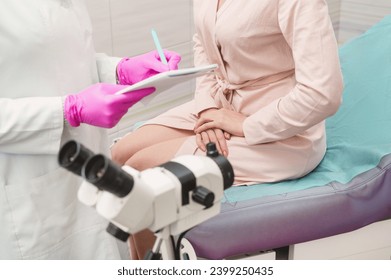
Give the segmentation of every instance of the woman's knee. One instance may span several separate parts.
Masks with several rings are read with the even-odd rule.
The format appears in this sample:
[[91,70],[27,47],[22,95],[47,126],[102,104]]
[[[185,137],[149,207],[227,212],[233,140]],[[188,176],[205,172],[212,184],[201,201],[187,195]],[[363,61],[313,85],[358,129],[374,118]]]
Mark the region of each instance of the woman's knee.
[[126,160],[125,165],[127,165],[135,169],[140,171],[159,165],[159,163],[155,161],[153,157],[148,156],[148,153],[145,153],[145,151],[141,150],[132,155],[131,157]]
[[129,157],[133,156],[133,154],[137,151],[133,151],[132,146],[129,146],[125,151],[123,145],[118,145],[117,143],[113,145],[111,149],[111,158],[114,162],[118,164],[123,165]]
[[148,130],[142,127],[128,134],[123,137],[116,143],[112,146],[111,151],[112,160],[117,163],[122,165],[131,157],[136,153],[151,144],[146,141],[148,138]]
[[[117,163],[122,165],[129,159],[135,156],[139,152],[143,150],[166,141],[173,140],[191,135],[193,133],[190,131],[182,130],[163,126],[159,125],[147,125],[141,127],[133,132],[125,136],[114,145],[111,150],[111,154],[113,161]],[[152,154],[152,158],[157,156]]]
[[149,168],[157,166],[166,162],[172,159],[176,154],[178,150],[186,139],[186,137],[180,137],[182,138],[170,139],[172,140],[162,142],[145,148],[140,150],[135,153],[127,160],[125,164],[130,166],[136,169],[141,171]]

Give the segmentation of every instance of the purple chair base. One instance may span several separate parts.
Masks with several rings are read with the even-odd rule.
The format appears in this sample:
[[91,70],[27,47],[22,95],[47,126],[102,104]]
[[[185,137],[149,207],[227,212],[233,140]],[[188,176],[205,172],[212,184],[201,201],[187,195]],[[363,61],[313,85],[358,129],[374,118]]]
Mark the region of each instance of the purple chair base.
[[198,257],[210,259],[221,259],[250,252],[268,250],[331,236],[352,231],[378,221],[386,219],[391,217],[391,154],[383,157],[378,166],[355,177],[347,184],[341,184],[337,182],[331,182],[327,185],[279,195],[272,195],[235,203],[235,205],[224,203],[220,214],[190,230],[185,236],[193,246]]

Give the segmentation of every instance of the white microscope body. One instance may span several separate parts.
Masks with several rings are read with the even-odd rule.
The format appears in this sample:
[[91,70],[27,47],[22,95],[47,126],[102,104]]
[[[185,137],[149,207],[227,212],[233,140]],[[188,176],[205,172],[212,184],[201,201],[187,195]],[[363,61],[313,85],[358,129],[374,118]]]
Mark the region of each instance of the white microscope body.
[[[60,165],[85,179],[78,192],[78,197],[81,202],[96,209],[99,214],[111,222],[106,230],[121,240],[126,241],[129,235],[147,229],[155,232],[157,240],[151,254],[146,259],[159,259],[161,251],[164,259],[179,259],[179,248],[173,243],[173,239],[177,239],[183,233],[200,223],[220,213],[220,202],[224,195],[224,190],[232,185],[234,176],[232,167],[226,158],[218,154],[214,144],[208,144],[207,156],[197,156],[187,155],[178,157],[157,167],[151,168],[140,172],[128,166],[119,167],[103,155],[94,155],[87,149],[75,141],[71,141],[64,145],[59,154]],[[161,249],[163,243],[165,250]]]

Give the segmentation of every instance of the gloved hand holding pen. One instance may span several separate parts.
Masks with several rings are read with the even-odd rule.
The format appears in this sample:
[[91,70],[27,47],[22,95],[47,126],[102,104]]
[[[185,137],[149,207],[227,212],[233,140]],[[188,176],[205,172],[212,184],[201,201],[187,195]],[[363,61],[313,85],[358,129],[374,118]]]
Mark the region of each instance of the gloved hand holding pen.
[[167,64],[164,64],[161,60],[158,51],[155,50],[141,55],[129,58],[124,58],[118,63],[117,68],[117,75],[119,84],[124,85],[131,85],[162,72],[178,69],[178,65],[181,60],[181,56],[176,52],[164,50],[163,53],[167,60]]

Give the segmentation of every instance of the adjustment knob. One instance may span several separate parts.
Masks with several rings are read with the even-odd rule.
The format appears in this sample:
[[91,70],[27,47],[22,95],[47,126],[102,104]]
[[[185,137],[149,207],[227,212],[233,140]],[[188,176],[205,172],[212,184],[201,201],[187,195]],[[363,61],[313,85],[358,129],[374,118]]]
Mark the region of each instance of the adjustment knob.
[[128,239],[130,235],[129,233],[124,231],[113,224],[111,223],[110,222],[106,229],[106,231],[118,239],[124,242]]
[[209,157],[217,157],[219,154],[218,149],[217,151],[216,144],[213,142],[209,142],[208,144],[207,142],[206,149],[207,150],[206,155]]
[[214,193],[207,189],[207,188],[200,186],[199,186],[194,189],[192,196],[193,201],[200,204],[206,206],[204,207],[209,208],[213,205],[215,197]]

